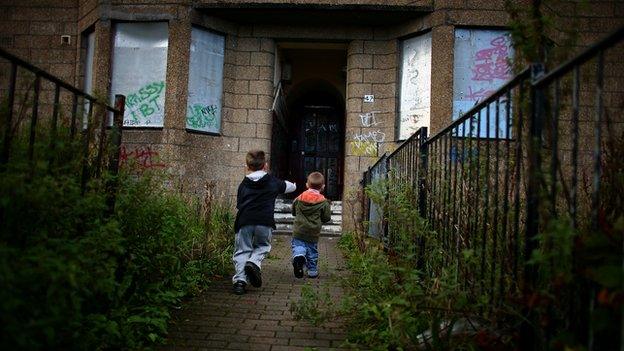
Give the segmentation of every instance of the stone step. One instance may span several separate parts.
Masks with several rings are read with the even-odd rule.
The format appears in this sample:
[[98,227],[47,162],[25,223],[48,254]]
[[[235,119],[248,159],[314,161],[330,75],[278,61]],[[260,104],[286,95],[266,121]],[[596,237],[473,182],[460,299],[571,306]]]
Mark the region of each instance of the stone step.
[[[322,232],[336,233],[339,234],[343,231],[340,225],[330,224],[326,225],[323,225],[321,231]],[[284,231],[288,231],[292,232],[293,226],[292,224],[284,223],[276,223],[276,229],[279,230]]]
[[[292,209],[292,202],[277,202],[276,200],[275,208],[275,212],[278,213],[291,213]],[[331,208],[332,214],[341,214],[342,212],[342,203],[336,204],[332,202]]]
[[[292,230],[289,230],[277,229],[273,231],[273,235],[278,235],[291,236],[292,234]],[[323,237],[339,237],[343,234],[340,232],[329,232],[321,231],[320,236]]]
[[[293,223],[294,221],[294,216],[293,216],[289,213],[274,213],[274,218],[277,223]],[[342,215],[340,214],[333,214],[331,217],[331,222],[327,223],[328,224],[341,224],[342,222]]]
[[[276,230],[272,231],[276,235],[292,235],[292,233],[294,218],[291,213],[293,200],[285,199],[276,199],[274,218],[276,222]],[[334,201],[331,203],[332,217],[331,222],[323,224],[320,235],[325,236],[336,237],[342,234],[342,201]]]

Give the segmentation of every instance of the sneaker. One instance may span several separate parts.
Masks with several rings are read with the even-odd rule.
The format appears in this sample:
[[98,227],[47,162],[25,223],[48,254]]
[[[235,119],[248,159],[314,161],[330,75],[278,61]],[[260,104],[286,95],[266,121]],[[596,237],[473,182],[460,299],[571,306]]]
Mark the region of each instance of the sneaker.
[[307,274],[309,278],[317,278],[319,274],[318,271],[308,271]]
[[233,292],[238,295],[241,295],[245,293],[246,291],[245,289],[246,283],[242,281],[237,281],[237,282],[233,284]]
[[262,283],[261,274],[260,268],[255,264],[249,261],[245,264],[244,270],[251,285],[255,287],[261,287]]
[[296,278],[302,278],[303,276],[303,267],[306,261],[304,256],[296,256],[293,260],[293,262],[294,274]]

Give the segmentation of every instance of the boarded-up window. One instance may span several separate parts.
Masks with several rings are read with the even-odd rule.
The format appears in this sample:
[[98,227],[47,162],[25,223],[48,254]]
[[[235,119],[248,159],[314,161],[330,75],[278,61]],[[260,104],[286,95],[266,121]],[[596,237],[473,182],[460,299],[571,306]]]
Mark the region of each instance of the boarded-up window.
[[421,127],[428,127],[430,122],[431,72],[431,32],[419,36],[404,40],[402,44],[401,78],[400,101],[400,111],[398,125],[398,140],[405,140]]
[[219,133],[221,124],[223,77],[224,51],[225,40],[224,36],[198,28],[193,27],[191,34],[190,61],[187,110],[186,127],[187,129],[211,133]]
[[86,44],[86,54],[84,60],[84,76],[83,89],[86,93],[91,94],[93,89],[93,81],[92,83],[93,75],[93,67],[95,47],[95,32],[92,31],[84,35],[83,39]]
[[[83,91],[89,94],[93,94],[93,67],[94,63],[95,43],[95,33],[96,32],[92,31],[84,34],[83,37],[85,48],[84,64]],[[82,104],[83,118],[83,128],[87,128],[88,122],[89,100],[85,99]]]
[[162,127],[164,118],[165,87],[168,41],[168,25],[164,21],[154,23],[116,23],[114,33],[114,49],[112,69],[112,84],[111,91],[112,95],[119,94],[126,95],[126,101],[124,119],[124,126],[141,127]]
[[[453,117],[454,120],[469,110],[479,102],[494,92],[512,77],[511,62],[513,58],[513,50],[509,31],[499,30],[467,29],[455,29],[454,59]],[[481,114],[480,137],[502,137],[506,134],[506,121],[501,114],[506,108],[506,101],[502,98],[499,107],[500,116],[499,121],[498,136],[496,134],[496,108],[495,104],[490,104],[490,136],[487,135],[487,110],[482,110]],[[474,132],[476,136],[476,126]]]

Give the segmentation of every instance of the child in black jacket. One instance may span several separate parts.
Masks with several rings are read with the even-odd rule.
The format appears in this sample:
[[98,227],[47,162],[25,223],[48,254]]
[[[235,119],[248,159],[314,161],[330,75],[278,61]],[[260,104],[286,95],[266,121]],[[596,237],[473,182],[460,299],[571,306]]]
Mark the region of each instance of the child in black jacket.
[[239,294],[245,293],[245,288],[248,280],[253,287],[260,287],[262,283],[261,276],[261,262],[270,251],[272,229],[275,229],[274,214],[275,200],[279,194],[292,192],[296,190],[296,185],[290,182],[279,179],[267,173],[267,165],[264,151],[258,150],[250,150],[246,156],[247,174],[239,186],[237,196],[237,214],[235,222],[235,228],[236,235],[233,259],[236,272],[232,279],[234,293]]

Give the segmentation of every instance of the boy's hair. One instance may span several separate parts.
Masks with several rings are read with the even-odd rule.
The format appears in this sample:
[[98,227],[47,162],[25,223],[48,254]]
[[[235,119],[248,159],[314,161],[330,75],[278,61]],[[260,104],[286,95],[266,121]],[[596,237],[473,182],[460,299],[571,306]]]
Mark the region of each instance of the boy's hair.
[[324,183],[324,177],[322,173],[318,172],[313,172],[309,174],[307,178],[307,182],[311,188],[318,190],[319,190],[323,187]]
[[246,164],[248,168],[252,171],[256,171],[261,170],[264,166],[266,162],[266,160],[264,151],[260,150],[251,150],[247,153],[246,158]]

